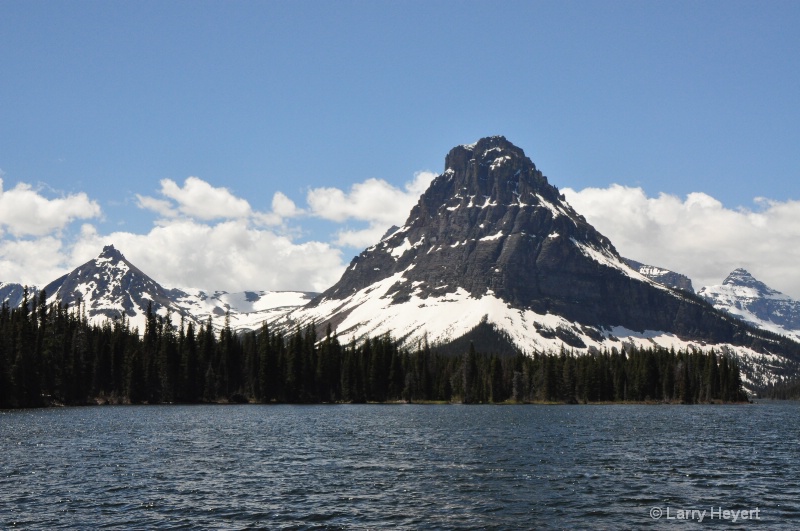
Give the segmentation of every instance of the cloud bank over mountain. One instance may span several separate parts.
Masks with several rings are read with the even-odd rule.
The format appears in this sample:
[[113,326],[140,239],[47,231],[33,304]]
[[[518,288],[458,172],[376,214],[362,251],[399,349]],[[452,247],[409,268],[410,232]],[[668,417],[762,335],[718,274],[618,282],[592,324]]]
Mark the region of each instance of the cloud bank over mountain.
[[[100,204],[85,193],[62,194],[21,182],[6,190],[0,179],[0,281],[42,284],[95,256],[104,245],[112,243],[167,285],[233,291],[258,289],[323,291],[338,279],[352,255],[379,240],[389,227],[400,224],[436,174],[420,170],[400,188],[382,179],[371,178],[352,184],[349,189],[318,187],[305,190],[305,204],[299,205],[282,191],[273,191],[269,210],[260,211],[251,206],[252,192],[219,187],[193,176],[180,183],[164,178],[155,193],[134,195],[138,208],[155,216],[148,232],[100,232],[96,226],[104,214]],[[742,266],[784,293],[800,298],[800,281],[795,272],[800,256],[800,201],[756,198],[751,207],[728,208],[709,194],[695,192],[683,198],[665,193],[650,198],[642,188],[614,184],[604,188],[562,189],[569,203],[612,241],[622,255],[664,267],[689,275],[697,287],[719,283],[729,271]]]
[[757,197],[752,207],[729,208],[710,195],[700,192],[689,194],[684,198],[665,193],[649,198],[642,188],[615,184],[605,188],[588,188],[578,191],[567,188],[562,190],[569,203],[602,233],[609,237],[622,255],[647,263],[655,264],[688,275],[697,287],[719,283],[733,269],[743,267],[776,288],[795,297],[800,297],[800,281],[796,266],[800,258],[800,201],[790,200],[780,201]]
[[[154,214],[153,227],[146,233],[119,231],[102,234],[92,222],[102,219],[101,206],[83,193],[50,199],[23,183],[0,195],[0,280],[40,285],[95,256],[104,245],[112,243],[167,285],[194,288],[236,291],[261,288],[322,291],[338,280],[352,252],[376,242],[391,225],[401,222],[435,175],[431,172],[419,172],[400,189],[381,179],[372,178],[355,184],[347,191],[331,187],[311,188],[306,193],[306,206],[301,208],[282,191],[273,192],[270,211],[257,211],[244,197],[224,187],[217,187],[197,177],[189,177],[181,184],[165,178],[154,195],[135,194],[138,208]],[[329,234],[313,234],[309,239],[303,223],[322,219],[330,229]]]

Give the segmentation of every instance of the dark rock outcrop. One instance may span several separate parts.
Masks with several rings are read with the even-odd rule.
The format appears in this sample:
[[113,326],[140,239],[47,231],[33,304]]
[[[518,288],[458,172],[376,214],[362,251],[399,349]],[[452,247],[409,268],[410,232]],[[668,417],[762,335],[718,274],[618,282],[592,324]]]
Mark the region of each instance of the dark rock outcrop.
[[436,178],[411,212],[404,226],[355,257],[339,282],[310,304],[327,299],[345,299],[355,292],[402,272],[390,293],[396,303],[407,301],[412,292],[422,297],[450,293],[461,287],[476,298],[491,293],[517,308],[555,314],[577,322],[600,327],[622,326],[635,331],[658,330],[697,340],[730,341],[745,335],[739,323],[720,313],[699,298],[658,285],[627,266],[609,240],[578,215],[520,148],[500,136],[485,138],[472,145],[454,147],[446,157],[444,172]]

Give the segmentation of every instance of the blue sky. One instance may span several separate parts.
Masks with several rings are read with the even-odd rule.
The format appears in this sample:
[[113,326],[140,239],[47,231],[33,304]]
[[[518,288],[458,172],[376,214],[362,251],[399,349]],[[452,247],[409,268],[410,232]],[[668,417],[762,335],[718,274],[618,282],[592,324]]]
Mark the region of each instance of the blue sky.
[[623,254],[689,273],[697,286],[722,280],[734,267],[744,266],[772,286],[800,297],[800,280],[794,270],[800,245],[800,102],[800,2],[415,2],[40,2],[4,0],[0,5],[0,158],[3,184],[0,217],[0,280],[41,283],[99,253],[103,243],[114,243],[135,263],[162,283],[215,289],[321,289],[338,278],[344,265],[393,220],[399,224],[431,174],[442,172],[445,153],[455,145],[500,133],[519,146],[586,217],[611,238]]

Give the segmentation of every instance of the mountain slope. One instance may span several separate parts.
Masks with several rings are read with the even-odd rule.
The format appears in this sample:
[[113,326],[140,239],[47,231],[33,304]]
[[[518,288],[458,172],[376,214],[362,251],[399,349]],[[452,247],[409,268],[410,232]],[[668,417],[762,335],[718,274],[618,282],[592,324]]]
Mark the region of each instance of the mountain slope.
[[179,307],[197,320],[206,322],[210,316],[217,326],[222,325],[226,316],[230,318],[231,328],[238,330],[251,330],[258,329],[263,322],[272,320],[295,308],[305,305],[318,294],[309,292],[281,291],[250,291],[230,293],[221,290],[209,295],[202,291],[191,294],[181,290],[173,289],[168,292],[174,304]]
[[673,271],[650,265],[647,265],[624,257],[624,261],[633,269],[637,271],[644,276],[663,285],[692,293],[694,293],[694,289],[692,285],[691,279],[684,275]]
[[[750,329],[692,294],[676,291],[652,280],[628,266],[608,239],[579,216],[522,151],[502,137],[489,137],[470,145],[454,147],[445,159],[445,171],[434,180],[409,215],[405,224],[353,259],[340,281],[305,307],[291,312],[280,322],[285,326],[313,322],[320,326],[330,325],[347,340],[389,332],[407,344],[425,340],[443,345],[464,336],[477,327],[488,325],[524,351],[571,347],[579,349],[621,346],[626,342],[683,347],[693,343],[733,344],[748,347],[757,343]],[[782,349],[769,338],[758,338],[758,342]]]
[[727,312],[761,328],[773,332],[786,335],[800,341],[800,301],[795,300],[788,296],[769,287],[756,279],[744,269],[739,268],[730,273],[725,279],[721,285],[703,287],[697,294],[710,302],[714,307]]
[[108,319],[113,320],[125,317],[132,327],[139,327],[140,332],[144,331],[147,309],[150,304],[153,312],[163,317],[170,315],[174,325],[181,319],[197,324],[206,323],[211,317],[213,326],[222,327],[227,316],[233,329],[256,329],[265,321],[276,317],[311,300],[315,294],[300,292],[270,292],[266,291],[238,293],[216,292],[210,296],[200,290],[194,295],[178,289],[166,289],[126,259],[113,245],[105,246],[100,255],[44,287],[48,296],[48,303],[58,302],[64,306],[75,307],[80,303],[88,318],[99,324]]
[[73,307],[81,305],[89,318],[96,322],[119,319],[125,316],[132,326],[137,326],[144,332],[145,316],[148,305],[152,304],[152,311],[163,316],[170,312],[180,316],[191,317],[172,302],[167,290],[127,260],[113,245],[105,246],[99,257],[89,261],[67,274],[45,286],[48,303],[59,302],[62,306]]
[[[8,283],[0,282],[0,304],[5,303],[11,308],[15,308],[22,304],[24,296],[24,286],[16,283]],[[28,300],[34,300],[39,291],[34,288],[29,288]]]

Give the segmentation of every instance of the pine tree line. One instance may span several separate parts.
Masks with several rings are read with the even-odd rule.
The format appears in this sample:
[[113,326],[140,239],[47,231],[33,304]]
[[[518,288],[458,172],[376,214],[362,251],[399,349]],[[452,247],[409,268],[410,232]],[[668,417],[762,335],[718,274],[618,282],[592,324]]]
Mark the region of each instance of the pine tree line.
[[124,319],[99,325],[90,324],[80,307],[69,310],[58,305],[46,305],[46,294],[41,292],[36,301],[29,301],[26,291],[24,304],[12,310],[5,303],[0,310],[0,407],[34,407],[52,404],[119,403],[160,403],[249,402],[310,403],[412,401],[432,401],[474,403],[507,402],[575,402],[662,401],[690,403],[746,400],[737,363],[712,351],[708,353],[653,349],[614,350],[579,356],[569,353],[505,356],[477,353],[472,344],[463,355],[444,355],[423,344],[411,349],[402,349],[387,335],[343,346],[329,329],[320,341],[312,325],[289,333],[274,332],[265,325],[259,330],[236,334],[227,319],[218,333],[210,320],[196,328],[192,322],[174,324],[170,316],[161,317],[148,308],[143,335]]
[[762,386],[758,389],[759,393],[759,396],[776,400],[796,400],[800,399],[800,378],[794,377]]

